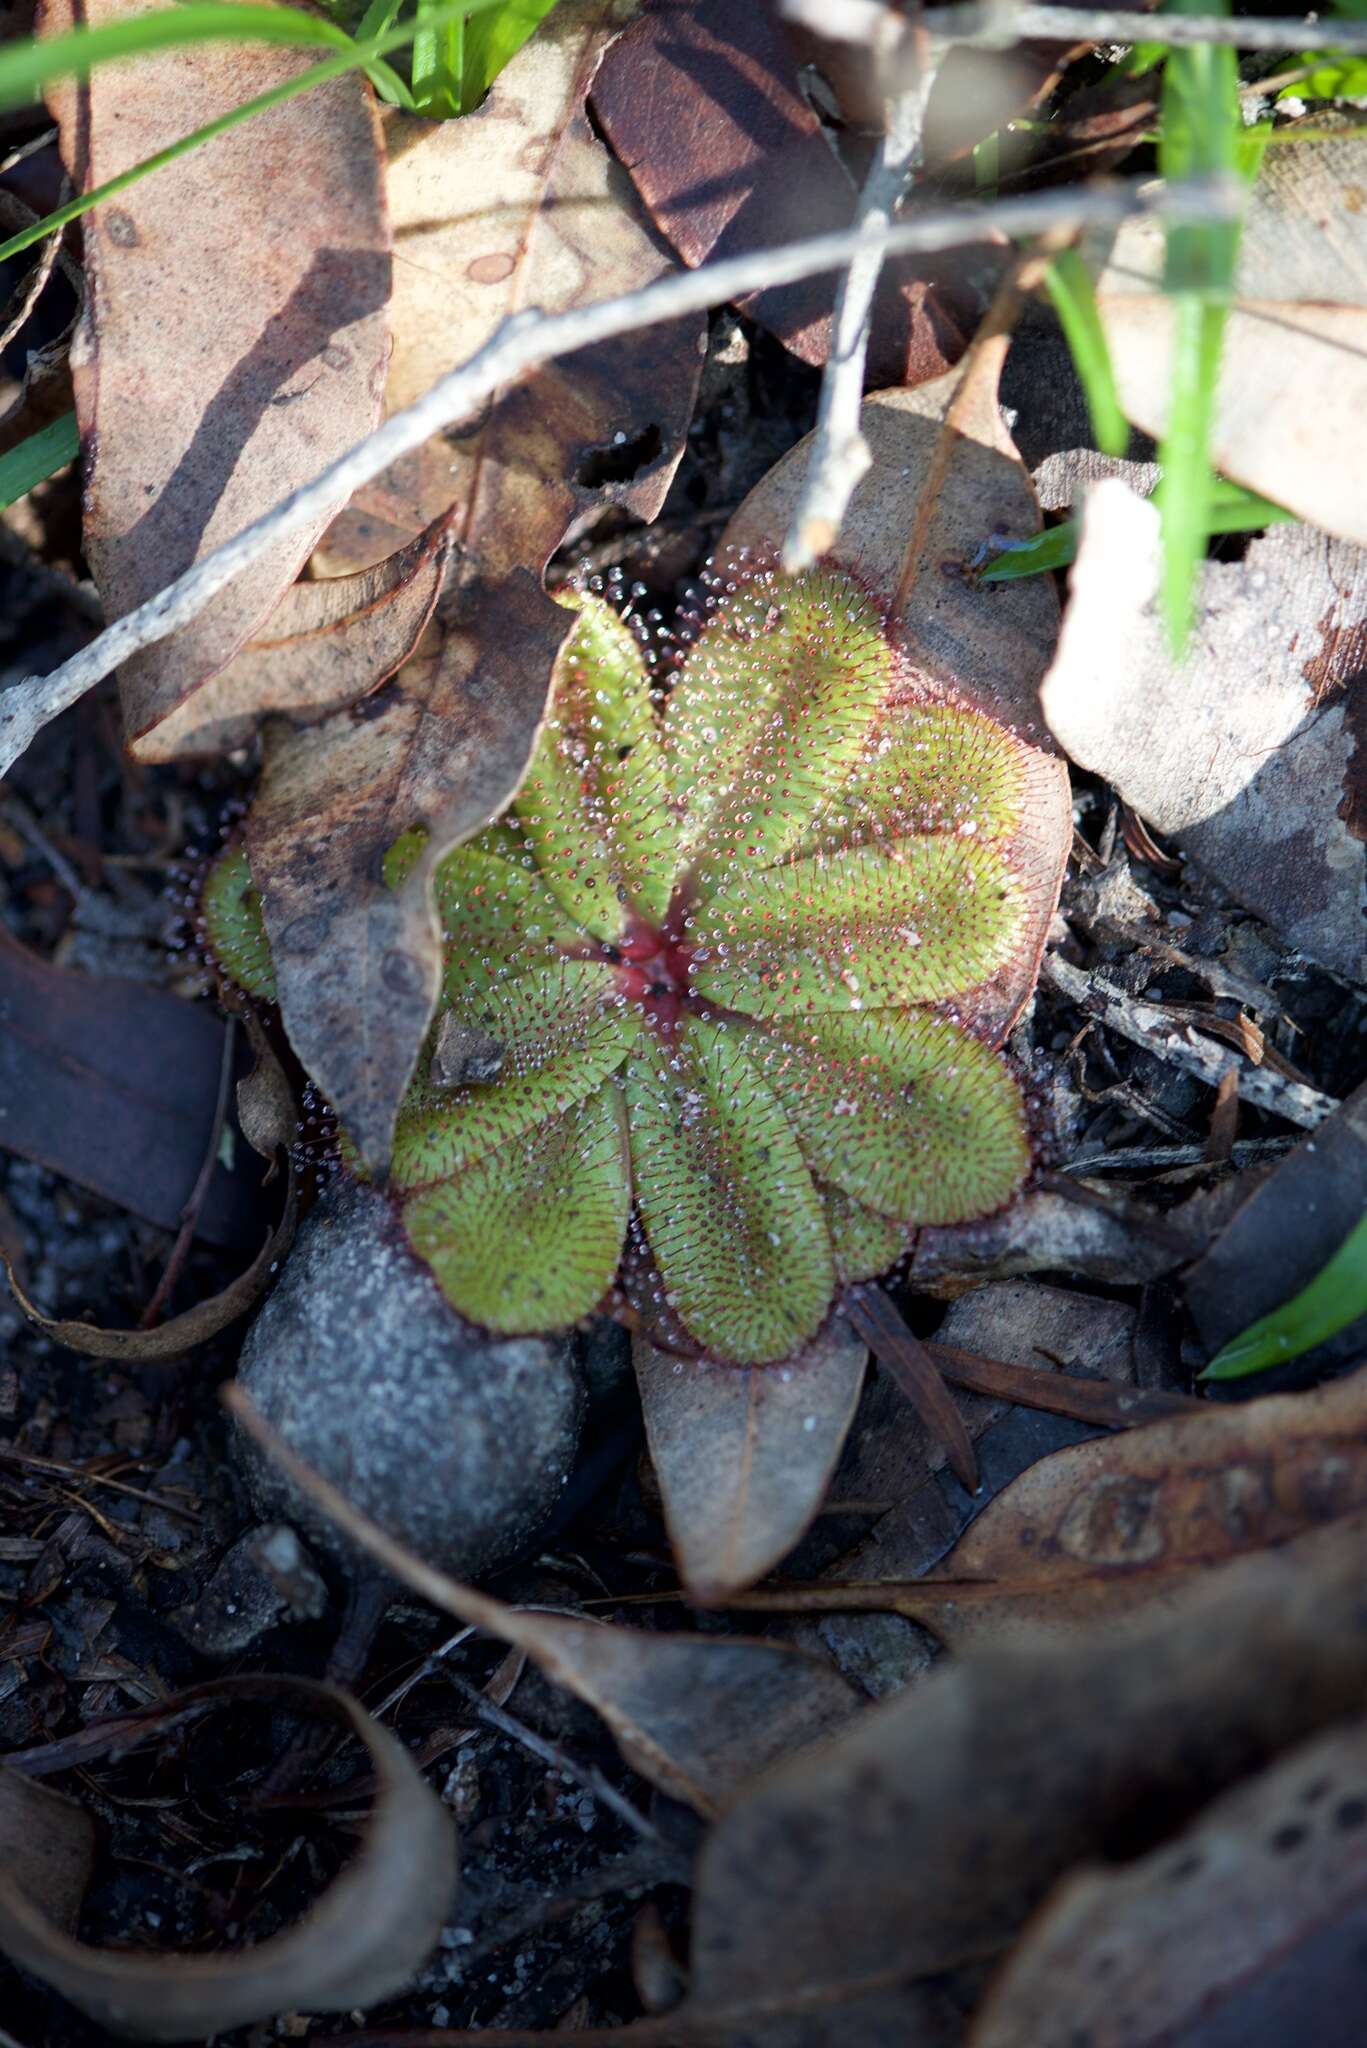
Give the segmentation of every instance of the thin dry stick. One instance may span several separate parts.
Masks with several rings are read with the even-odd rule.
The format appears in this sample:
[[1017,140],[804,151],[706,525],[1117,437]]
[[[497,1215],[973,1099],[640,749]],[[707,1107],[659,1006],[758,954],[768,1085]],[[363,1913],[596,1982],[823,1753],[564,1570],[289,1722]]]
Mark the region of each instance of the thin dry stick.
[[1029,39],[1075,45],[1082,42],[1125,44],[1157,41],[1171,48],[1225,43],[1247,51],[1301,51],[1330,47],[1356,53],[1367,52],[1367,23],[1320,16],[1262,18],[1164,14],[1160,17],[1140,11],[1077,10],[1056,4],[974,4],[970,3],[929,9],[921,17],[922,27],[943,39],[986,47],[1004,47]]
[[1098,975],[1091,975],[1055,954],[1046,955],[1040,976],[1088,1013],[1096,1014],[1106,1026],[1166,1062],[1183,1068],[1215,1087],[1228,1071],[1238,1072],[1242,1099],[1248,1104],[1277,1115],[1303,1128],[1314,1129],[1339,1106],[1337,1100],[1302,1083],[1290,1081],[1266,1067],[1254,1067],[1183,1024],[1177,1024],[1161,1007],[1137,1000]]
[[[0,775],[4,775],[44,725],[134,654],[168,637],[199,615],[220,591],[272,548],[321,519],[338,499],[344,500],[433,435],[471,415],[497,390],[559,355],[707,309],[740,295],[840,268],[860,250],[861,236],[855,231],[836,233],[670,275],[636,292],[551,315],[530,308],[509,317],[485,345],[425,394],[237,535],[213,550],[171,584],[120,619],[49,676],[27,678],[0,696]],[[1134,184],[1027,195],[984,205],[946,209],[889,229],[880,241],[884,253],[945,250],[993,230],[1009,235],[1037,233],[1066,221],[1076,225],[1110,225],[1146,211],[1206,222],[1234,218],[1243,196],[1238,180],[1217,178],[1176,185],[1157,197]]]
[[860,425],[865,366],[876,292],[883,266],[887,230],[923,153],[924,112],[937,67],[927,39],[920,37],[918,55],[924,56],[914,82],[888,102],[888,124],[860,195],[856,227],[867,242],[852,258],[840,287],[833,316],[831,350],[823,375],[818,412],[806,480],[782,549],[783,568],[791,574],[807,568],[834,545],[855,488],[870,466],[871,455]]

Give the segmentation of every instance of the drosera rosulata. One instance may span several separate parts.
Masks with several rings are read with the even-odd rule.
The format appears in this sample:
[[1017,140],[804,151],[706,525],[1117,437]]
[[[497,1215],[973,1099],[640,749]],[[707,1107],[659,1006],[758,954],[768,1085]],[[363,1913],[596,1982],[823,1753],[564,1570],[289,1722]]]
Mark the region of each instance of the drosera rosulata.
[[[981,1219],[1013,1198],[1031,1167],[1026,1106],[1000,1053],[1002,985],[1029,990],[1044,880],[1014,856],[1031,796],[1028,746],[980,712],[926,689],[899,654],[878,601],[843,572],[819,568],[794,579],[751,567],[710,579],[698,621],[658,690],[642,634],[599,595],[574,594],[580,620],[559,663],[550,719],[529,775],[508,815],[446,858],[436,873],[446,964],[434,1036],[400,1114],[390,1184],[411,1240],[458,1311],[500,1334],[554,1330],[610,1303],[626,1245],[657,1281],[661,1308],[712,1359],[746,1365],[787,1359],[813,1338],[842,1288],[894,1265],[915,1226]],[[243,852],[222,856],[205,888],[205,932],[224,972],[268,1000],[271,966]],[[410,833],[390,853],[390,880],[408,871],[421,842]]]

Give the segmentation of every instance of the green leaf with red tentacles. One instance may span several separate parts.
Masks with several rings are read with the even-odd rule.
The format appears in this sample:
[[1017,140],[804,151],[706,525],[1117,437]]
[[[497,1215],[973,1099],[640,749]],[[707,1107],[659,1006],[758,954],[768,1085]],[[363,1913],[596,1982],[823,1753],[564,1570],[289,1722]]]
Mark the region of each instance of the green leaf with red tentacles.
[[566,912],[585,930],[604,942],[620,939],[633,910],[652,922],[664,918],[676,864],[673,821],[668,809],[660,737],[644,658],[631,628],[600,598],[583,598],[578,625],[559,656],[548,723],[515,806],[515,815],[548,886]]
[[726,892],[703,904],[688,924],[694,983],[702,995],[753,1017],[770,1017],[948,1001],[984,982],[1011,956],[1023,917],[1019,888],[998,851],[957,837],[930,836],[844,850],[736,879]]
[[733,1032],[691,1016],[668,1046],[645,1036],[624,1074],[636,1199],[667,1299],[700,1342],[721,1357],[749,1364],[781,1359],[800,1347],[823,1321],[836,1278],[820,1200],[782,1107]]
[[875,1213],[911,1225],[943,1225],[989,1214],[1012,1197],[1029,1167],[1018,1086],[1000,1058],[965,1030],[940,1016],[915,1010],[821,1016],[794,1032],[778,1026],[749,1033],[745,1041],[755,1064],[776,1091],[812,1170]]
[[404,1222],[415,1250],[426,1259],[449,1301],[469,1319],[506,1335],[563,1327],[588,1314],[610,1287],[621,1255],[631,1202],[621,1095],[610,1082],[560,1114],[535,1125],[454,1178],[411,1196],[403,1206]]
[[721,602],[682,665],[665,713],[666,762],[674,799],[682,814],[680,855],[694,871],[696,892],[706,896],[740,872],[768,867],[802,843],[816,818],[856,769],[894,679],[894,659],[878,608],[848,577],[820,569],[797,579],[758,578]]
[[[630,1220],[634,1267],[655,1274],[662,1320],[714,1360],[748,1366],[795,1358],[825,1325],[842,1286],[873,1278],[903,1257],[916,1227],[980,1218],[1011,1200],[1030,1170],[1026,1109],[1012,1071],[973,1027],[1000,1029],[1001,974],[1027,960],[1054,885],[1015,863],[1033,787],[1027,747],[981,713],[929,691],[890,639],[880,605],[850,577],[821,568],[795,580],[752,569],[715,591],[662,706],[643,640],[601,601],[587,597],[557,670],[551,714],[514,809],[438,865],[433,883],[446,946],[441,1001],[427,1052],[399,1117],[392,1184],[413,1244],[461,1313],[504,1333],[563,1327],[599,1305],[616,1277]],[[224,969],[268,999],[271,963],[244,858],[226,855],[206,890],[205,923]],[[424,842],[414,831],[393,848],[385,871],[394,886],[413,870]]]
[[254,887],[245,849],[239,845],[228,848],[211,866],[200,895],[199,916],[206,946],[224,977],[259,999],[273,1004],[277,999],[275,972],[261,910],[259,895]]

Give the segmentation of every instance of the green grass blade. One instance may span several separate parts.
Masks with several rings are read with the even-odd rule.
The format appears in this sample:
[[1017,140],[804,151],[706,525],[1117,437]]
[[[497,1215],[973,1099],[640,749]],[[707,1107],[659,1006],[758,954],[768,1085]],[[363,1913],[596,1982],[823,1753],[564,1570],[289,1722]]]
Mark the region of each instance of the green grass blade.
[[[1071,518],[1025,541],[1011,544],[979,573],[979,583],[1002,583],[1067,567],[1075,560],[1079,538],[1078,522]],[[1206,536],[1258,531],[1275,524],[1296,522],[1298,514],[1227,479],[1214,479],[1206,529]]]
[[[390,52],[411,44],[415,31],[413,22],[393,27],[365,43],[348,44],[346,49],[219,117],[16,233],[0,246],[0,261],[6,261],[135,183],[247,119],[357,69],[365,69]],[[472,9],[498,5],[500,0],[449,0],[433,9],[433,16],[463,16]]]
[[1367,1216],[1363,1217],[1333,1256],[1306,1288],[1277,1310],[1260,1319],[1220,1349],[1200,1377],[1223,1380],[1243,1377],[1287,1362],[1331,1338],[1367,1312]]
[[556,0],[503,0],[503,4],[470,21],[465,30],[459,111],[468,113],[480,105],[495,77],[519,51],[551,9]]
[[29,39],[0,54],[0,109],[25,104],[37,96],[46,85],[67,76],[83,77],[103,63],[209,41],[252,42],[352,49],[352,39],[330,21],[285,7],[270,7],[215,0],[197,0],[193,3],[151,11],[97,27],[82,27],[49,39]]
[[1044,273],[1044,282],[1061,325],[1086,396],[1096,445],[1103,453],[1123,458],[1129,444],[1129,425],[1120,406],[1111,359],[1097,305],[1091,275],[1077,250],[1068,248],[1051,259]]
[[412,48],[411,79],[412,96],[417,111],[430,119],[452,118],[461,111],[461,83],[463,71],[465,23],[463,17],[452,17],[432,0],[417,0],[416,26]]
[[76,458],[80,453],[75,412],[68,412],[0,457],[0,509],[6,508],[24,496],[35,486]]

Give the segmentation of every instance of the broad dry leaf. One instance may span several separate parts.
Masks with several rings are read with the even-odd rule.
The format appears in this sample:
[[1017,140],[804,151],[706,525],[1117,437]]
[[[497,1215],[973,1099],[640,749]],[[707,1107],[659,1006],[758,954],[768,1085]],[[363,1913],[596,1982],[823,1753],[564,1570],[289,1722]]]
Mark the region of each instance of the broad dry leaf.
[[[1367,546],[1367,498],[1360,486],[1360,423],[1367,414],[1367,232],[1360,131],[1290,143],[1292,129],[1267,151],[1249,203],[1238,267],[1235,304],[1227,325],[1210,458],[1222,473],[1288,507],[1328,533]],[[1164,429],[1169,401],[1174,304],[1160,289],[1164,258],[1163,225],[1152,219],[1122,225],[1098,285],[1098,300],[1123,408],[1136,425],[1158,438]],[[1314,126],[1323,130],[1327,116],[1317,111]]]
[[[657,225],[689,266],[778,246],[795,238],[850,227],[856,204],[855,186],[804,89],[798,61],[776,11],[766,6],[735,7],[734,0],[695,0],[662,5],[656,1],[613,47],[593,88],[593,110]],[[869,378],[876,383],[913,383],[942,374],[962,353],[981,303],[963,280],[970,252],[980,271],[987,251],[980,248],[949,258],[901,257],[886,264],[875,301],[869,348]],[[744,294],[735,303],[807,363],[822,365],[829,355],[834,283],[829,275]]]
[[[539,582],[549,556],[596,508],[621,503],[647,519],[658,510],[682,448],[700,365],[701,323],[690,322],[570,356],[503,394],[475,422],[439,438],[388,474],[332,532],[322,558],[329,568],[365,567],[449,510],[458,568],[438,608],[438,643],[401,673],[383,698],[303,734],[275,733],[248,836],[291,1042],[376,1170],[387,1165],[394,1117],[432,1013],[441,965],[429,879],[435,860],[504,807],[518,789],[540,728],[553,665],[571,616],[544,596]],[[393,308],[396,342],[388,402],[402,406],[478,347],[517,308],[555,311],[652,282],[671,266],[638,215],[627,183],[589,127],[583,99],[605,46],[630,9],[629,0],[561,0],[475,113],[454,122],[393,121],[389,194],[400,251]],[[396,893],[380,879],[381,856],[413,824],[428,827],[427,859]]]
[[[78,418],[87,459],[84,542],[108,615],[118,619],[314,475],[376,425],[388,348],[384,311],[390,288],[390,247],[372,95],[356,73],[253,117],[85,216],[87,298],[71,355]],[[308,50],[218,42],[144,56],[51,92],[66,162],[78,189],[87,190],[314,63]],[[233,658],[291,583],[325,522],[290,537],[237,579],[188,626],[126,663],[121,676],[125,728],[134,753],[151,761],[202,748],[196,692]],[[122,0],[42,0],[40,28],[51,36],[82,22],[96,29],[127,14]]]
[[662,1790],[710,1815],[728,1805],[741,1785],[774,1760],[807,1746],[858,1712],[858,1696],[826,1664],[776,1643],[728,1637],[654,1633],[506,1605],[426,1564],[345,1500],[341,1492],[291,1452],[238,1389],[230,1388],[224,1399],[240,1425],[332,1521],[389,1573],[434,1605],[522,1650],[551,1678],[601,1713],[629,1764]]
[[652,1459],[661,1489],[665,1518],[681,1579],[690,1596],[699,1601],[720,1601],[765,1574],[797,1543],[819,1508],[856,1407],[865,1372],[866,1347],[839,1319],[802,1354],[781,1367],[719,1367],[671,1354],[638,1334],[633,1352]]
[[1280,526],[1252,542],[1243,562],[1203,565],[1191,652],[1179,666],[1170,655],[1158,606],[1158,514],[1117,480],[1099,484],[1088,498],[1064,628],[1042,695],[1051,730],[1076,762],[1108,779],[1143,818],[1170,834],[1240,902],[1270,923],[1292,946],[1356,981],[1367,978],[1363,917],[1367,906],[1367,852],[1338,814],[1355,742],[1350,710],[1362,667],[1367,606],[1367,553],[1304,527]]
[[[339,2011],[375,2004],[400,1990],[431,1951],[446,1915],[456,1879],[455,1837],[450,1818],[397,1740],[345,1694],[294,1677],[246,1681],[247,1695],[283,1706],[303,1707],[340,1721],[364,1747],[376,1782],[374,1805],[355,1858],[304,1918],[283,1933],[237,1953],[156,1955],[88,1946],[68,1933],[90,1870],[91,1821],[72,1801],[9,1770],[0,1771],[0,1950],[103,2027],[139,2040],[174,2041],[202,2037],[293,2011]],[[233,1680],[218,1685],[227,1700],[234,1698]]]
[[1122,1866],[1085,1868],[1062,1880],[1025,1933],[972,2025],[970,2048],[1126,2048],[1229,2048],[1277,2048],[1302,2037],[1322,2048],[1349,2048],[1361,2039],[1363,1933],[1367,1922],[1367,1723],[1359,1720],[1309,1742],[1218,1800],[1176,1839]]

